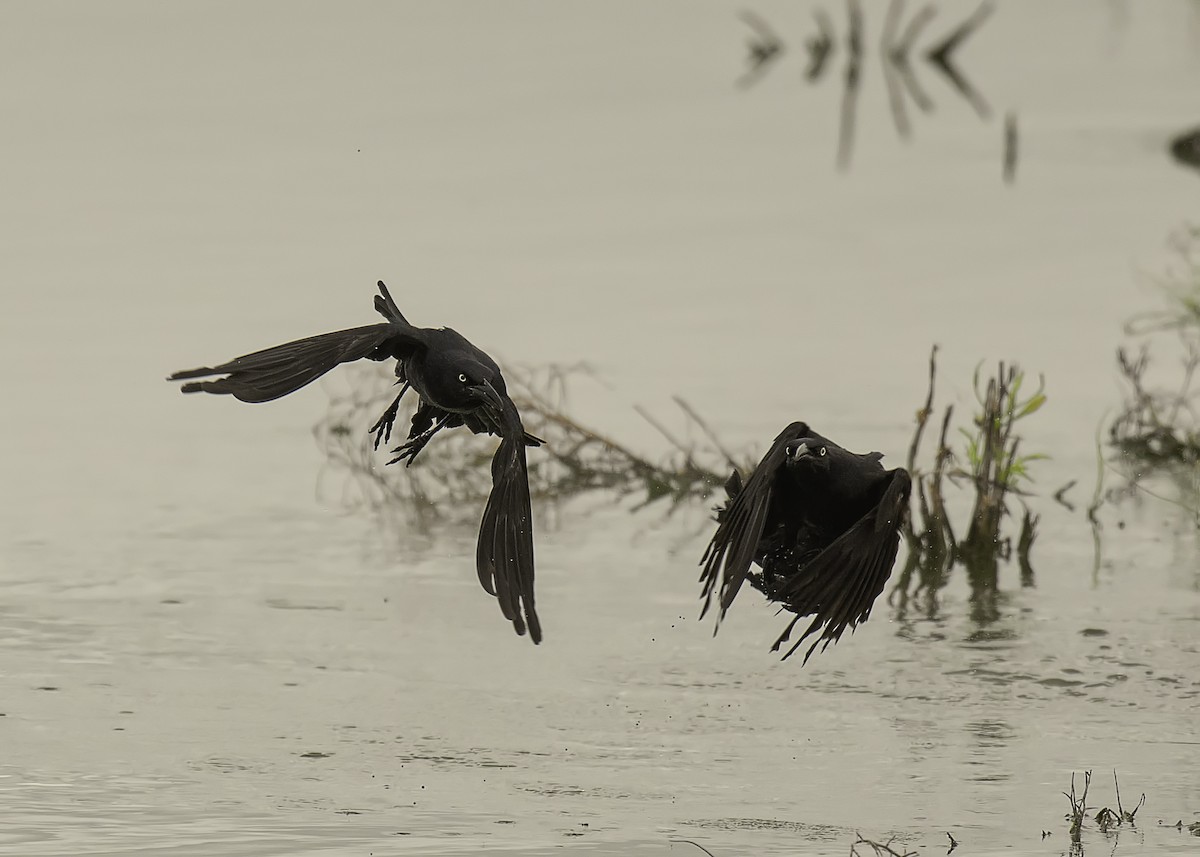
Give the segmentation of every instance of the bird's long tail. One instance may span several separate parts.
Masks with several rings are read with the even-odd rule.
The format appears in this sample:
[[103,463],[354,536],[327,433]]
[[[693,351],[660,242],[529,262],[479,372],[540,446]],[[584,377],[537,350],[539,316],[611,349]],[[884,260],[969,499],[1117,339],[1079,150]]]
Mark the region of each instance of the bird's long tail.
[[[388,355],[379,353],[382,345],[396,330],[392,323],[382,323],[323,334],[287,343],[239,357],[221,365],[181,371],[170,375],[168,381],[188,380],[182,387],[184,393],[205,392],[215,394],[229,394],[244,402],[257,403],[271,401],[296,391],[342,363],[369,357],[381,358]],[[226,376],[213,380],[189,380],[219,375]]]
[[493,486],[483,514],[477,547],[477,571],[483,588],[496,597],[504,616],[511,621],[518,634],[528,633],[535,644],[542,640],[542,631],[535,607],[534,586],[534,557],[532,518],[524,435],[515,407],[510,401],[505,403],[504,432],[492,462]]

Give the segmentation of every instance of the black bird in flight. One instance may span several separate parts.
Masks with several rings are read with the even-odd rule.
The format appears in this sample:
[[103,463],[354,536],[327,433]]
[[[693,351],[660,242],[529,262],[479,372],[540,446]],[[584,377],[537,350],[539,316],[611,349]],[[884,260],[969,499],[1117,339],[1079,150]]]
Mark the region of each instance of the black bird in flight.
[[[414,328],[401,313],[382,280],[373,304],[386,322],[318,335],[248,354],[220,365],[176,372],[168,380],[183,381],[182,393],[229,394],[246,403],[269,402],[302,388],[340,364],[363,359],[397,361],[395,372],[402,390],[369,431],[375,435],[375,447],[389,439],[402,397],[411,387],[420,397],[407,441],[392,451],[397,455],[390,463],[406,459],[410,464],[439,430],[465,425],[475,433],[489,433],[502,438],[491,463],[493,486],[482,516],[476,556],[477,573],[484,590],[497,598],[502,612],[520,636],[528,632],[534,644],[542,640],[542,631],[535,607],[532,519],[525,446],[539,446],[542,441],[524,431],[518,410],[507,393],[502,373],[493,359],[451,328]],[[190,380],[210,376],[225,376],[212,380]]]
[[[814,617],[803,635],[782,657],[790,657],[808,636],[821,632],[804,657],[805,663],[823,639],[825,647],[839,639],[843,631],[867,619],[890,574],[897,555],[900,529],[911,491],[910,477],[905,469],[884,470],[881,453],[854,454],[818,434],[802,421],[783,429],[744,485],[736,469],[726,484],[727,502],[717,513],[718,527],[701,561],[705,616],[719,588],[718,626],[745,580],[795,616],[771,649],[777,652],[801,617]],[[758,563],[762,572],[751,572],[752,563]]]

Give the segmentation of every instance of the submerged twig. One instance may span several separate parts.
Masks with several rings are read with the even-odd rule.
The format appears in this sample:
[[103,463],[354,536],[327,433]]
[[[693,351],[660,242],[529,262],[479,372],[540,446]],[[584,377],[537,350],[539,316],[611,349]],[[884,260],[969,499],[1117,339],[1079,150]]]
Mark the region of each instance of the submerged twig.
[[929,360],[928,387],[926,398],[923,407],[917,412],[916,425],[906,460],[906,466],[911,475],[916,473],[916,458],[927,420],[931,414],[935,387],[936,373],[936,359],[939,345],[935,344],[931,348]]
[[1119,820],[1133,824],[1135,819],[1136,814],[1146,802],[1146,797],[1145,792],[1141,794],[1138,804],[1131,810],[1127,812],[1124,808],[1121,802],[1118,777],[1115,768],[1113,772],[1114,778],[1114,787],[1118,806]]
[[1084,819],[1086,815],[1086,800],[1091,778],[1091,770],[1084,771],[1084,784],[1082,794],[1076,797],[1075,775],[1072,771],[1070,794],[1063,792],[1070,802],[1071,809],[1067,816],[1070,821],[1069,833],[1073,843],[1079,843],[1082,825]]
[[1053,497],[1054,501],[1065,507],[1068,511],[1075,512],[1075,505],[1066,499],[1066,493],[1077,484],[1077,479],[1071,479],[1054,492]]
[[667,841],[673,844],[676,843],[689,844],[694,846],[704,852],[709,857],[715,857],[715,855],[704,846],[692,840],[684,839],[672,839]]
[[864,838],[860,833],[856,832],[857,840],[851,844],[850,857],[861,857],[861,852],[857,851],[857,846],[864,845],[870,848],[876,857],[918,857],[918,851],[898,851],[891,847],[896,837],[889,838],[884,844]]

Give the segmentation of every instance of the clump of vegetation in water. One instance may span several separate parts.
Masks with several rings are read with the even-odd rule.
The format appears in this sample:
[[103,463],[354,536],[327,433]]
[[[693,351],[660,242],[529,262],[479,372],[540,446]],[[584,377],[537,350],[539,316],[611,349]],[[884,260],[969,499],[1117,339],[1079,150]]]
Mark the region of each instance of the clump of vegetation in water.
[[[980,409],[969,426],[957,428],[964,444],[956,453],[949,440],[954,406],[945,407],[930,468],[918,468],[917,460],[925,430],[934,412],[937,346],[930,354],[928,394],[918,414],[906,465],[913,479],[915,508],[903,530],[909,554],[889,600],[903,608],[911,594],[926,592],[930,611],[936,609],[935,593],[946,585],[952,567],[960,563],[967,571],[973,595],[974,618],[983,625],[998,617],[996,602],[999,561],[1017,557],[1023,585],[1033,585],[1033,572],[1029,557],[1039,519],[1026,504],[1031,463],[1047,456],[1022,451],[1018,425],[1045,405],[1044,379],[1040,379],[1036,390],[1029,393],[1025,375],[1017,365],[1000,363],[995,374],[983,382],[977,369],[973,384]],[[974,496],[962,539],[946,504],[946,484],[969,487]],[[1015,515],[1009,505],[1012,497],[1018,498],[1021,509],[1020,523],[1013,537]]]
[[[1110,442],[1125,457],[1138,465],[1152,469],[1196,466],[1200,461],[1200,391],[1193,388],[1194,377],[1200,362],[1200,227],[1187,227],[1174,234],[1170,243],[1177,262],[1159,284],[1167,303],[1162,309],[1137,315],[1126,326],[1126,334],[1138,341],[1137,347],[1121,346],[1117,351],[1118,367],[1128,389],[1121,410],[1109,428]],[[1159,350],[1174,347],[1180,364],[1172,383],[1165,386],[1161,380],[1151,378],[1151,343]]]
[[[1099,510],[1104,504],[1144,494],[1179,507],[1200,528],[1200,391],[1192,385],[1200,362],[1200,226],[1180,228],[1169,240],[1175,261],[1156,283],[1165,299],[1162,308],[1134,316],[1124,328],[1132,342],[1117,348],[1117,365],[1126,390],[1118,415],[1107,425],[1107,443],[1097,440],[1098,475],[1095,495],[1089,510],[1099,554]],[[1151,480],[1168,484],[1174,496],[1164,494],[1148,484]],[[1113,487],[1104,487],[1107,470],[1119,475],[1121,481]]]
[[1070,800],[1070,812],[1065,816],[1069,823],[1069,835],[1074,846],[1079,846],[1083,821],[1086,817],[1086,799],[1091,780],[1091,770],[1084,771],[1084,784],[1082,793],[1077,798],[1074,771],[1071,778],[1071,791],[1062,793]]
[[[1084,772],[1082,793],[1077,794],[1074,773],[1072,773],[1070,792],[1063,792],[1070,802],[1070,810],[1064,817],[1069,823],[1068,831],[1071,841],[1071,854],[1082,854],[1081,834],[1087,817],[1088,808],[1086,801],[1093,773],[1089,770]],[[1093,820],[1099,830],[1106,834],[1111,830],[1127,825],[1136,827],[1135,817],[1146,801],[1146,794],[1142,794],[1138,802],[1132,809],[1126,810],[1121,800],[1118,778],[1115,769],[1113,775],[1117,809],[1114,810],[1106,806],[1093,813]]]

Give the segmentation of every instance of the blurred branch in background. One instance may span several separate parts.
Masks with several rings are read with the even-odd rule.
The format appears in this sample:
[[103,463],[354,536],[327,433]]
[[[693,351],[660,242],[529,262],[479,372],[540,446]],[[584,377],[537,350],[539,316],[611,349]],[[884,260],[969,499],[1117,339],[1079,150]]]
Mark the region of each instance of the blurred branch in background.
[[[1121,411],[1110,426],[1110,442],[1126,457],[1148,468],[1195,465],[1200,459],[1200,391],[1193,388],[1195,373],[1200,361],[1200,228],[1189,225],[1171,237],[1170,244],[1176,264],[1158,284],[1164,294],[1166,306],[1162,309],[1137,315],[1126,326],[1126,334],[1139,340],[1136,350],[1121,345],[1117,351],[1118,367],[1128,390]],[[1148,377],[1151,360],[1151,343],[1163,348],[1163,335],[1173,337],[1180,351],[1180,366],[1174,384],[1165,388],[1154,383]]]
[[[571,384],[593,375],[587,366],[550,366],[537,369],[508,369],[509,392],[521,412],[526,429],[547,442],[529,456],[530,489],[535,500],[554,501],[604,489],[621,498],[637,496],[636,509],[665,499],[672,510],[685,500],[705,499],[725,482],[730,468],[752,469],[754,462],[748,455],[738,461],[691,406],[676,396],[675,403],[683,415],[686,439],[680,439],[641,407],[634,409],[666,438],[671,450],[662,460],[652,460],[600,431],[576,421],[569,413],[568,389]],[[376,452],[365,428],[395,394],[394,375],[375,364],[346,367],[350,393],[331,393],[330,409],[313,431],[330,468],[343,480],[337,503],[347,508],[364,508],[386,517],[399,512],[409,524],[424,528],[440,518],[454,519],[460,509],[473,518],[491,488],[489,461],[497,440],[465,431],[447,432],[424,451],[416,467],[383,466],[386,450]],[[417,397],[407,397],[402,406],[396,426],[404,427],[412,416]]]

